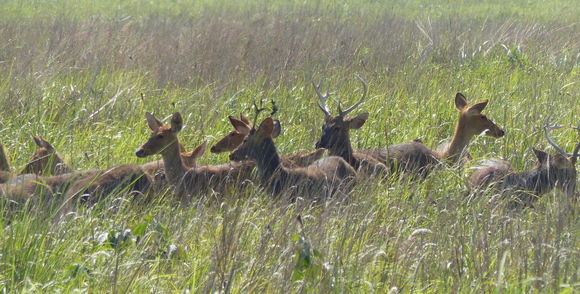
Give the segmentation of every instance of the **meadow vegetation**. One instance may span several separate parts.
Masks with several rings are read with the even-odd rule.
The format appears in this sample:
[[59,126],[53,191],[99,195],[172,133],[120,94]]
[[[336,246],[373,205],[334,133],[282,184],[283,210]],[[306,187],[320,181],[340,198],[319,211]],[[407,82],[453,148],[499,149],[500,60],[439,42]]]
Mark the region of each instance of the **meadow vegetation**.
[[[59,207],[34,207],[0,219],[0,289],[5,292],[217,292],[413,292],[430,293],[549,292],[572,293],[579,290],[579,202],[555,191],[539,200],[533,209],[512,211],[491,192],[477,198],[469,194],[464,182],[472,166],[484,158],[509,159],[518,171],[531,167],[535,161],[531,147],[548,147],[542,128],[544,120],[567,126],[578,125],[580,118],[580,43],[579,32],[580,6],[569,0],[525,1],[373,1],[276,1],[254,0],[230,1],[121,1],[51,0],[43,1],[2,1],[0,14],[0,142],[6,147],[13,172],[23,168],[34,147],[32,135],[39,135],[50,141],[73,169],[105,168],[124,163],[146,163],[133,154],[150,134],[143,115],[148,110],[166,121],[175,110],[182,113],[185,124],[179,139],[189,150],[206,139],[210,145],[231,129],[226,116],[250,112],[253,100],[276,100],[284,132],[275,141],[281,155],[313,150],[323,122],[311,82],[321,80],[345,105],[360,97],[360,83],[353,77],[356,72],[369,82],[369,99],[355,111],[371,113],[363,128],[350,132],[354,148],[376,148],[419,138],[431,147],[450,139],[458,115],[452,99],[460,91],[471,103],[489,98],[486,114],[506,131],[505,138],[478,137],[469,147],[474,160],[463,168],[448,167],[435,171],[424,182],[410,182],[394,174],[385,180],[358,185],[347,199],[334,199],[314,207],[302,199],[292,203],[273,200],[257,186],[221,195],[205,195],[189,206],[175,207],[167,192],[156,195],[152,205],[136,205],[111,194],[108,200],[54,221]],[[576,130],[565,128],[552,134],[569,153],[580,138]],[[228,155],[206,154],[197,164],[227,163]]]

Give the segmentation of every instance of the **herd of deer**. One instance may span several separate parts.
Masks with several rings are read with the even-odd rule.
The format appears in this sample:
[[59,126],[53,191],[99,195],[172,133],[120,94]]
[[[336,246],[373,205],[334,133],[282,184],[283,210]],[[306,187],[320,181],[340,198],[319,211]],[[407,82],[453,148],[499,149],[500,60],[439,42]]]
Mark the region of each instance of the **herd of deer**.
[[[426,177],[434,168],[447,164],[456,165],[472,158],[466,149],[473,137],[482,133],[495,138],[503,137],[504,131],[482,113],[488,100],[470,106],[463,95],[458,93],[454,100],[459,114],[452,140],[439,150],[430,149],[419,140],[377,149],[353,150],[349,137],[350,130],[362,128],[369,115],[365,112],[352,117],[348,115],[366,99],[368,85],[361,77],[355,76],[362,84],[362,95],[355,104],[344,110],[339,106],[337,115],[332,115],[326,103],[331,94],[321,94],[321,84],[313,85],[318,98],[318,106],[325,116],[321,136],[313,152],[280,157],[273,141],[281,132],[281,122],[272,118],[278,107],[256,127],[261,110],[257,106],[253,125],[243,114],[238,118],[229,115],[233,130],[211,148],[212,153],[230,152],[230,163],[210,166],[196,166],[196,159],[204,155],[206,143],[187,153],[177,139],[184,122],[179,112],[173,114],[170,124],[166,125],[149,113],[144,116],[152,133],[149,138],[136,152],[137,158],[161,154],[163,159],[142,165],[128,164],[100,170],[74,171],[64,163],[50,143],[38,137],[33,137],[38,148],[24,169],[18,174],[11,173],[4,149],[0,144],[0,196],[6,208],[32,201],[57,200],[63,212],[79,202],[93,203],[112,193],[125,192],[146,197],[162,189],[170,189],[184,201],[193,196],[227,192],[252,182],[258,182],[271,195],[293,198],[298,197],[321,199],[337,194],[347,194],[355,183],[399,173],[416,180]],[[533,148],[538,161],[533,169],[522,172],[515,172],[507,161],[489,160],[474,169],[468,180],[471,190],[476,191],[492,186],[499,191],[510,191],[516,201],[527,204],[556,187],[571,197],[575,197],[576,173],[575,164],[579,156],[580,143],[577,144],[572,154],[568,154],[554,142],[549,133],[553,126],[544,126],[547,141],[559,152],[553,155]],[[329,156],[322,157],[326,149]]]

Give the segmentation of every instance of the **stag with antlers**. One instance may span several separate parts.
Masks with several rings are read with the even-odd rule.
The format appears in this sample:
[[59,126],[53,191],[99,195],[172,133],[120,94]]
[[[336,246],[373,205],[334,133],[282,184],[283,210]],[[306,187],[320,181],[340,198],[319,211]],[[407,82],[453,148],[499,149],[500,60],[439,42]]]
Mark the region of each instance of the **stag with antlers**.
[[363,87],[361,96],[356,103],[344,110],[338,102],[338,114],[333,116],[327,105],[327,99],[331,96],[327,90],[326,94],[321,94],[322,82],[317,85],[313,84],[316,93],[318,97],[318,105],[324,116],[324,123],[322,127],[322,133],[320,138],[316,144],[316,148],[324,148],[328,150],[330,156],[338,156],[342,158],[347,162],[362,176],[366,178],[370,176],[382,175],[386,175],[388,172],[387,166],[377,159],[366,153],[353,151],[350,140],[349,133],[351,129],[358,129],[362,127],[368,118],[369,113],[365,112],[353,117],[346,117],[363,102],[366,97],[368,90],[368,83],[358,75],[354,75],[361,83]]
[[[293,199],[297,197],[318,198],[325,198],[340,192],[344,193],[349,191],[353,184],[353,179],[356,174],[355,170],[345,161],[341,157],[332,156],[319,160],[304,168],[290,168],[282,165],[272,137],[274,129],[274,120],[270,117],[264,119],[257,129],[253,127],[241,145],[230,154],[230,159],[235,161],[246,160],[255,160],[263,184],[273,196],[283,195],[288,198]],[[254,125],[262,109],[255,106],[256,110]]]
[[[574,149],[573,153],[568,153],[553,140],[550,135],[550,130],[561,128],[560,126],[554,126],[544,125],[545,136],[547,140],[558,153],[551,154],[541,150],[533,148],[532,149],[537,159],[536,166],[530,170],[521,172],[514,172],[509,162],[497,160],[486,161],[483,165],[476,167],[474,172],[469,176],[468,183],[471,189],[475,191],[481,191],[490,186],[500,191],[513,193],[517,201],[521,204],[528,206],[540,196],[547,193],[556,188],[567,194],[569,197],[573,197],[575,191],[577,174],[575,165],[580,155],[580,140]],[[577,129],[580,131],[580,123]]]

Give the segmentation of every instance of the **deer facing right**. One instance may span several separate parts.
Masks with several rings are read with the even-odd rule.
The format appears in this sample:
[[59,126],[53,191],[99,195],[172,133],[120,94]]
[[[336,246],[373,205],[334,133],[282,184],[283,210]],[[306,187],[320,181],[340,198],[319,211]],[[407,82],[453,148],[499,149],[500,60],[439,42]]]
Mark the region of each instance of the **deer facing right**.
[[487,135],[496,138],[501,137],[506,133],[486,116],[482,113],[488,102],[487,100],[469,106],[465,98],[461,93],[457,93],[455,99],[455,105],[459,113],[459,117],[455,127],[454,135],[451,141],[444,150],[440,151],[433,150],[418,140],[408,143],[393,145],[389,146],[385,155],[393,162],[397,163],[399,169],[407,173],[416,174],[426,176],[434,167],[442,162],[446,162],[452,164],[458,163],[467,152],[467,148],[473,137],[480,134],[485,131]]

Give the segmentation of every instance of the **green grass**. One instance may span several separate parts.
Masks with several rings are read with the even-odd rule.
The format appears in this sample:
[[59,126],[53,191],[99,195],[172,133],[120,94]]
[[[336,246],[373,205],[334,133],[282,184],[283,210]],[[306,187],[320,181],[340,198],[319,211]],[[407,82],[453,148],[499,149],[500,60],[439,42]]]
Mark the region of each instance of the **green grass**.
[[[355,148],[376,148],[420,138],[431,147],[451,138],[457,114],[452,101],[456,91],[465,94],[469,102],[490,99],[485,114],[507,131],[503,139],[479,137],[469,147],[475,161],[463,169],[447,168],[434,172],[423,183],[408,183],[393,176],[384,182],[359,185],[344,204],[337,200],[314,207],[300,201],[290,204],[272,200],[257,187],[221,196],[209,195],[187,207],[175,207],[165,195],[146,207],[127,202],[109,201],[67,216],[63,222],[54,222],[56,207],[34,207],[0,221],[0,288],[9,292],[147,292],[338,292],[415,292],[428,293],[551,292],[572,293],[578,290],[579,207],[555,191],[542,198],[533,209],[513,213],[492,196],[469,198],[464,183],[470,166],[485,158],[509,159],[519,171],[530,167],[535,163],[531,147],[548,147],[541,128],[544,119],[567,126],[577,125],[580,117],[578,18],[580,13],[574,1],[455,2],[381,1],[333,1],[303,2],[246,0],[226,2],[210,1],[5,1],[0,8],[0,141],[7,149],[14,172],[22,168],[34,148],[31,135],[46,137],[75,169],[104,168],[123,163],[145,163],[133,154],[149,135],[143,113],[151,110],[166,121],[174,111],[181,111],[186,125],[179,138],[189,150],[205,139],[211,144],[231,129],[226,115],[250,112],[253,99],[276,100],[285,133],[275,141],[281,154],[312,150],[323,121],[310,82],[322,79],[343,104],[354,103],[361,89],[353,74],[358,73],[370,83],[370,98],[357,110],[370,112],[369,122],[350,136]],[[554,137],[569,153],[578,141],[578,133],[568,127],[554,132]],[[206,154],[200,164],[226,163],[227,155]],[[295,218],[302,215],[303,229]]]

